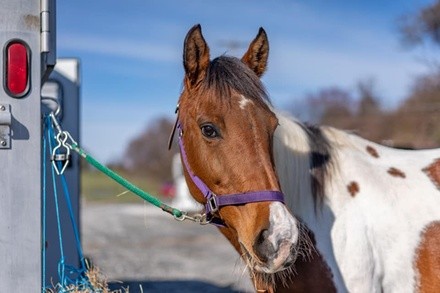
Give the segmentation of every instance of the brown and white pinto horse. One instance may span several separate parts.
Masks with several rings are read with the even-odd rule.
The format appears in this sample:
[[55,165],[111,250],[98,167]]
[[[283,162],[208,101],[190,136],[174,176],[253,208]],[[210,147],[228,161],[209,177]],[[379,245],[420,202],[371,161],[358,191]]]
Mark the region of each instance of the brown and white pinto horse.
[[209,49],[202,35],[200,25],[196,25],[187,34],[184,45],[183,61],[185,72],[183,92],[180,97],[178,119],[181,126],[181,143],[184,150],[185,176],[192,195],[199,202],[206,203],[206,198],[194,181],[194,174],[218,197],[229,194],[243,194],[256,191],[283,191],[285,204],[279,200],[260,201],[222,206],[213,213],[225,225],[218,227],[246,262],[257,292],[440,292],[440,150],[411,151],[397,150],[378,145],[354,135],[328,127],[313,127],[305,125],[273,110],[260,79],[266,68],[269,50],[266,33],[261,29],[242,59],[226,56],[210,60]]

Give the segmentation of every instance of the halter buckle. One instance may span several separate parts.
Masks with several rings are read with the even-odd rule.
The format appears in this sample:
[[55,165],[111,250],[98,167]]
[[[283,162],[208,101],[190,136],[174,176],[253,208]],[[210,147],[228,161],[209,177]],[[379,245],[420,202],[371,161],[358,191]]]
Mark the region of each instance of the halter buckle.
[[214,213],[218,211],[219,209],[218,201],[217,200],[217,196],[214,194],[210,194],[212,195],[208,198],[207,202],[208,208],[209,206],[209,211],[210,213]]

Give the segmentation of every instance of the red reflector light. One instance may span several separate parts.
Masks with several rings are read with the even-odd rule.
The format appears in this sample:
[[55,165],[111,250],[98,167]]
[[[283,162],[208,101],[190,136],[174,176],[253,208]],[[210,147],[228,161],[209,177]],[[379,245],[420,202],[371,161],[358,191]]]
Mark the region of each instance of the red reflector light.
[[6,83],[6,87],[10,94],[15,97],[19,97],[25,95],[28,90],[28,79],[29,71],[28,64],[29,64],[27,47],[21,42],[13,41],[6,48],[6,66],[5,71]]

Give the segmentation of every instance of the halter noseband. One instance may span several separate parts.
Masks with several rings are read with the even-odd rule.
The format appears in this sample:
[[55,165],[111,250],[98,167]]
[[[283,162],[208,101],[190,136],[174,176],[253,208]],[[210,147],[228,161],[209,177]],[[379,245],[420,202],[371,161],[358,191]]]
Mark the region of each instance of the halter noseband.
[[208,188],[208,186],[197,176],[190,169],[187,159],[186,153],[184,148],[182,136],[183,136],[183,128],[177,117],[175,126],[173,130],[172,137],[177,127],[178,133],[178,142],[183,163],[185,168],[193,182],[205,197],[207,201],[205,205],[205,211],[208,222],[221,226],[225,226],[223,220],[215,215],[222,206],[239,205],[248,203],[270,201],[278,201],[284,203],[284,194],[280,191],[276,191],[268,190],[249,192],[234,194],[229,194],[218,196]]

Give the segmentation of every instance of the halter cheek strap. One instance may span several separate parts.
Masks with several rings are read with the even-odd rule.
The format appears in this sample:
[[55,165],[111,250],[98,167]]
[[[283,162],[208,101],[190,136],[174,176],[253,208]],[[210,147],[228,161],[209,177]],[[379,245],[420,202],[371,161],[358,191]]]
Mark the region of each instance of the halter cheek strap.
[[177,122],[177,128],[179,132],[179,136],[178,140],[180,151],[185,168],[190,176],[191,179],[207,200],[205,206],[205,210],[207,218],[211,223],[221,226],[225,226],[223,221],[219,218],[215,217],[214,215],[222,206],[239,205],[248,203],[268,201],[278,201],[284,203],[284,197],[282,192],[278,191],[265,190],[261,191],[250,192],[234,194],[229,194],[218,196],[210,190],[206,184],[190,170],[182,139],[183,131],[181,124]]

